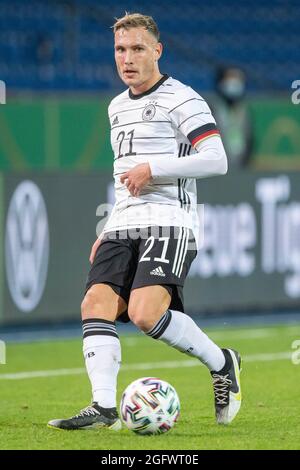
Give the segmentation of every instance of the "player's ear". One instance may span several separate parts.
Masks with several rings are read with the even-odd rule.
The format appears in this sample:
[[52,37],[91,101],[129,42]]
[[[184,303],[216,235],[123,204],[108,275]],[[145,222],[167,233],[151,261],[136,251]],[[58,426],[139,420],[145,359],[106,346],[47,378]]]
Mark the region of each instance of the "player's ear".
[[160,58],[162,54],[163,48],[162,43],[158,42],[156,45],[155,51],[156,55],[156,60],[158,61]]

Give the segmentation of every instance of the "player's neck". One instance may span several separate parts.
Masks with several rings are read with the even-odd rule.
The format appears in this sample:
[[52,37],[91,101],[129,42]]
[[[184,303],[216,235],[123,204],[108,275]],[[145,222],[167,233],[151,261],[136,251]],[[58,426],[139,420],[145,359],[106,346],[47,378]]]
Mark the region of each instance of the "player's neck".
[[158,70],[157,72],[151,79],[137,87],[130,87],[131,93],[134,95],[139,95],[146,92],[152,88],[163,76]]

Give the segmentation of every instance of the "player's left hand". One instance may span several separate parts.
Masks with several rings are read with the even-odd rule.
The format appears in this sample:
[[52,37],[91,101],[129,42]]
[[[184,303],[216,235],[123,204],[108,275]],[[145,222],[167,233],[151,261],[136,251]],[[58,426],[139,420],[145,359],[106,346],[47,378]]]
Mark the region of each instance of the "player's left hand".
[[121,175],[120,179],[121,183],[125,183],[131,195],[135,197],[138,197],[142,189],[149,183],[152,178],[151,170],[148,163],[142,163],[135,166],[135,167]]

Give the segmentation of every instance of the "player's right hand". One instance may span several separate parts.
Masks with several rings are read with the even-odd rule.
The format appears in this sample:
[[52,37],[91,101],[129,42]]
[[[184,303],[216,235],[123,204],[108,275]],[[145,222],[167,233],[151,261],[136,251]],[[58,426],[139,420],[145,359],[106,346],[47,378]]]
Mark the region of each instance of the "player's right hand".
[[97,238],[93,245],[91,249],[89,260],[91,264],[93,263],[96,253],[97,250],[100,244],[101,244],[102,236],[98,237],[100,238]]

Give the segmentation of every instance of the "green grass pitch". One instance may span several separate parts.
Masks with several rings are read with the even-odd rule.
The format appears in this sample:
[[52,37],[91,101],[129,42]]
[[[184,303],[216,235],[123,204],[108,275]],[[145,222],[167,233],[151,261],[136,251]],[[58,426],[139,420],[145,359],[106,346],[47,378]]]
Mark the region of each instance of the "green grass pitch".
[[300,422],[299,418],[300,402],[299,386],[300,380],[300,365],[292,364],[292,342],[300,338],[300,325],[263,327],[209,329],[205,330],[220,346],[238,349],[244,358],[242,376],[243,403],[239,415],[229,427],[217,426],[214,420],[213,397],[211,381],[208,371],[195,360],[143,335],[122,335],[122,365],[118,382],[118,401],[123,390],[131,381],[144,376],[156,376],[168,381],[176,388],[181,400],[181,413],[178,423],[169,433],[157,436],[137,436],[126,429],[116,432],[106,430],[74,431],[68,432],[49,429],[46,425],[50,419],[70,416],[89,404],[91,398],[89,381],[83,370],[82,344],[80,339],[22,344],[7,344],[7,365],[0,365],[0,449],[62,449],[151,450],[254,449],[300,449]]

